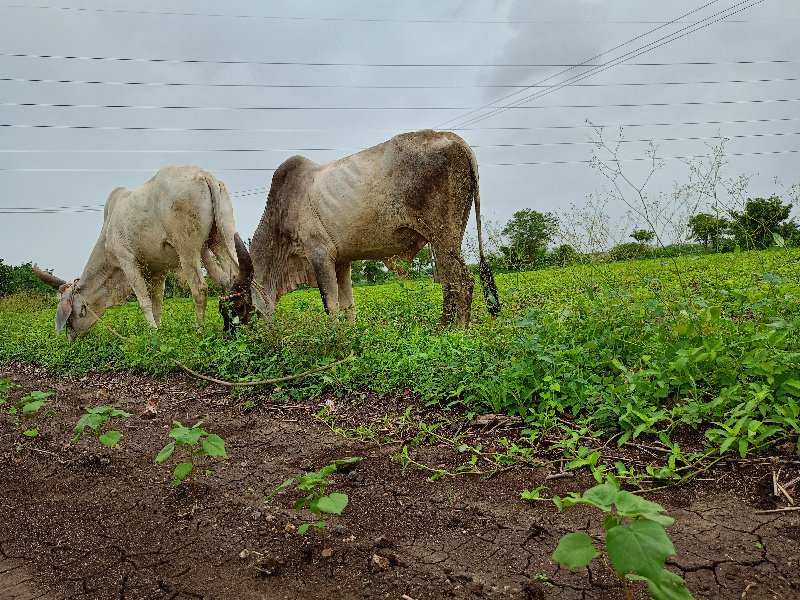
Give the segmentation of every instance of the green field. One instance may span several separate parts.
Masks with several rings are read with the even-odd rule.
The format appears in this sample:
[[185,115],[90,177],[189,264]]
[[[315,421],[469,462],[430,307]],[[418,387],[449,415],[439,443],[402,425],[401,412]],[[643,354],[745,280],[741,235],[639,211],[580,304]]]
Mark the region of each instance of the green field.
[[[337,322],[325,316],[317,289],[297,291],[283,298],[273,319],[242,331],[235,340],[224,340],[215,302],[209,302],[209,319],[201,332],[194,328],[191,300],[166,300],[161,330],[150,331],[135,303],[111,309],[87,336],[72,344],[53,334],[55,301],[14,295],[0,301],[0,361],[26,361],[65,373],[133,368],[159,376],[178,369],[171,357],[202,373],[229,380],[256,380],[296,373],[353,354],[355,359],[331,370],[283,386],[284,398],[303,398],[325,392],[341,394],[360,389],[388,395],[411,388],[424,403],[473,411],[506,413],[523,417],[530,441],[551,434],[601,437],[618,443],[650,433],[669,446],[674,431],[692,428],[705,435],[708,452],[736,452],[743,456],[760,447],[787,442],[797,445],[800,424],[800,249],[774,250],[571,267],[497,276],[504,311],[499,319],[491,320],[476,286],[472,326],[466,331],[440,330],[441,289],[431,282],[401,282],[355,289],[358,323]],[[130,341],[122,342],[105,327],[112,327]]]

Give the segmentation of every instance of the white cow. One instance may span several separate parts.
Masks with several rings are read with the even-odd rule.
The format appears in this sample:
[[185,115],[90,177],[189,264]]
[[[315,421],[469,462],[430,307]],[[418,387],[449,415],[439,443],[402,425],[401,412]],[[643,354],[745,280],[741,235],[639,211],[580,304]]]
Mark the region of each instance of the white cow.
[[[237,235],[231,201],[225,184],[198,166],[170,166],[161,169],[149,180],[133,190],[120,187],[111,192],[105,205],[103,227],[81,277],[70,283],[36,268],[37,276],[57,289],[60,295],[55,326],[57,334],[65,327],[70,341],[86,333],[108,307],[124,303],[133,291],[148,322],[154,328],[160,324],[165,280],[169,271],[175,272],[191,289],[197,324],[204,322],[208,290],[201,267],[205,266],[212,279],[225,291],[245,289],[249,300],[249,286],[235,288],[241,276],[249,279],[249,273],[240,274],[237,261],[237,252],[243,252],[243,267],[250,266],[246,248]],[[239,299],[243,294],[235,292],[230,299]]]

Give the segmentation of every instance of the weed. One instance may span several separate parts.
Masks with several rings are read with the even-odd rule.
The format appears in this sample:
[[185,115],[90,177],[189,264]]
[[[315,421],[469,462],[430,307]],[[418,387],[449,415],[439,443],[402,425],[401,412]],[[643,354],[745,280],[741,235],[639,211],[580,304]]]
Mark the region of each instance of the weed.
[[216,434],[209,433],[201,428],[202,420],[191,427],[186,427],[176,420],[168,436],[174,440],[166,445],[155,458],[155,462],[160,464],[166,461],[174,452],[178,448],[187,459],[177,463],[173,472],[173,485],[178,486],[191,475],[190,480],[193,494],[195,493],[197,473],[195,468],[198,460],[202,460],[206,457],[217,458],[228,458],[223,438]]

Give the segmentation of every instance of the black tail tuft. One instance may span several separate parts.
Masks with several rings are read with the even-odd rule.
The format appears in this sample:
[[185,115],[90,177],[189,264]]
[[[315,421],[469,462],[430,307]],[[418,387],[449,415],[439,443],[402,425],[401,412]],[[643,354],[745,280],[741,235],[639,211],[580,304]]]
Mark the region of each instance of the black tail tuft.
[[483,259],[480,260],[479,272],[481,287],[486,303],[488,312],[494,317],[498,315],[501,308],[497,288],[492,271],[487,262]]

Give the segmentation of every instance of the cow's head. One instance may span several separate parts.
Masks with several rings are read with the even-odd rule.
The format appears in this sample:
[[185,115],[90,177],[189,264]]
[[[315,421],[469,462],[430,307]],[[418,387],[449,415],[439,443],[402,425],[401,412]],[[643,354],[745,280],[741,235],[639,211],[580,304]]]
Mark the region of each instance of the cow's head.
[[56,334],[60,334],[62,329],[66,330],[67,337],[71,341],[85,334],[97,321],[99,317],[91,308],[85,297],[81,294],[79,280],[69,283],[62,279],[44,271],[34,264],[34,271],[38,278],[57,290],[59,301],[56,315],[55,328]]
[[234,238],[239,268],[230,292],[220,297],[219,302],[219,309],[223,319],[225,334],[233,334],[238,326],[247,324],[255,310],[251,292],[251,287],[253,276],[253,264],[249,253],[241,237],[236,233]]

